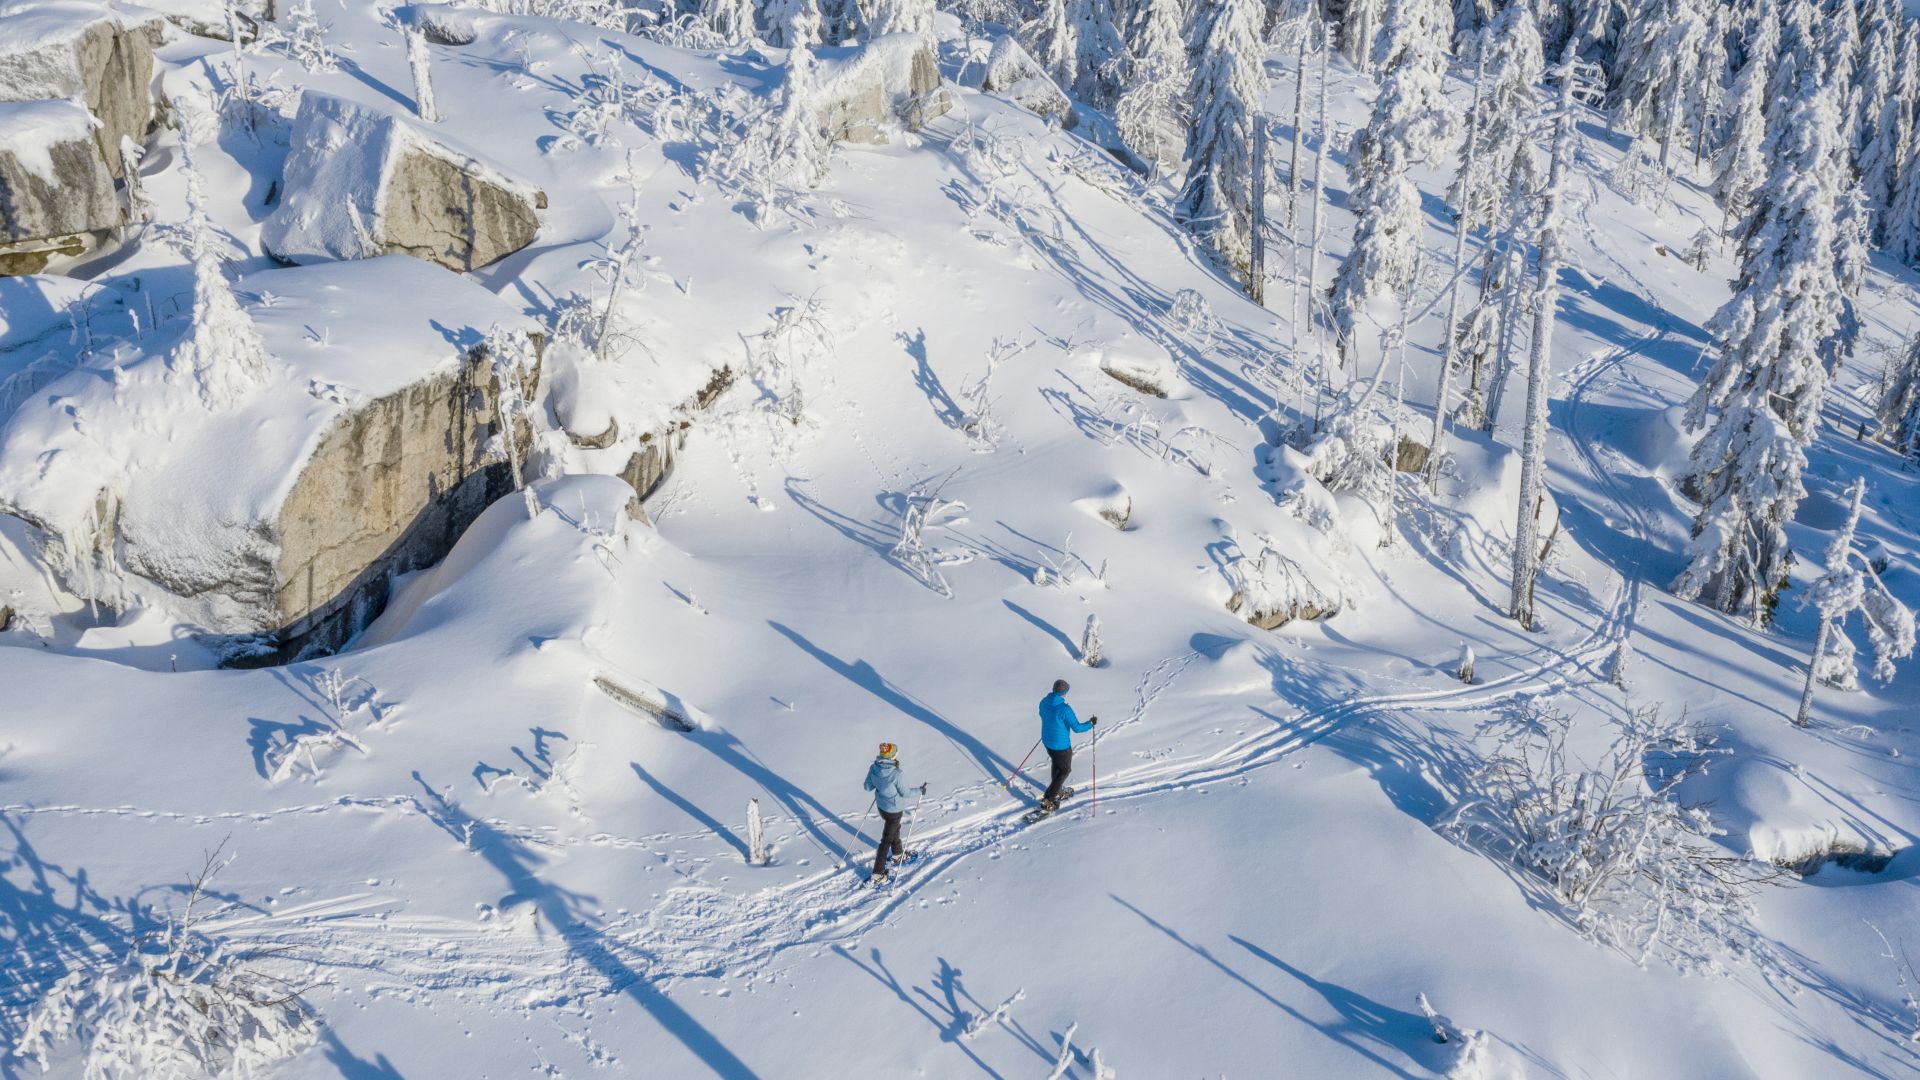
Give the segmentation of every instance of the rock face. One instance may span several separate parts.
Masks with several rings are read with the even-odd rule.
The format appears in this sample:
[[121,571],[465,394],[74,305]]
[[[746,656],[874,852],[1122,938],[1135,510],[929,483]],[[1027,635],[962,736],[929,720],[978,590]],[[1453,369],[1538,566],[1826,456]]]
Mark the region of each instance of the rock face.
[[402,116],[328,95],[305,93],[294,122],[281,203],[266,223],[261,239],[269,252],[285,262],[308,263],[406,253],[464,273],[485,266],[530,244],[540,228],[535,211],[546,206],[544,194],[487,162],[485,158]]
[[[538,325],[477,285],[417,259],[394,257],[255,273],[241,282],[242,294],[275,298],[249,311],[271,356],[266,385],[229,408],[208,410],[189,383],[167,377],[163,356],[134,354],[112,373],[78,371],[28,399],[0,430],[0,509],[34,525],[47,561],[69,593],[119,608],[140,604],[160,608],[221,638],[233,663],[263,663],[337,649],[380,613],[393,577],[438,561],[486,506],[514,490],[493,363],[480,344],[494,324],[538,338]],[[512,445],[523,455],[532,434],[523,421],[513,425]],[[539,377],[538,368],[523,373],[520,397],[530,397]],[[82,426],[48,400],[64,401],[88,421]],[[35,464],[51,450],[51,467]]]
[[94,136],[95,122],[78,99],[0,103],[0,275],[37,274],[55,254],[81,254],[90,243],[90,235],[116,227],[123,220],[109,167]]
[[257,38],[262,23],[278,18],[278,5],[275,0],[146,0],[140,6],[164,15],[168,20],[192,35],[222,40],[231,40],[232,35],[227,19],[227,10],[230,1],[243,42]]
[[894,34],[880,37],[863,46],[846,49],[821,49],[822,123],[831,140],[874,144],[885,143],[887,129],[898,126],[913,132],[952,108],[951,96],[942,84],[932,51],[916,34]]
[[156,15],[133,16],[84,0],[0,0],[0,102],[79,98],[101,123],[93,134],[112,177],[122,176],[120,145],[123,136],[142,143],[153,120],[151,89],[154,67],[153,49],[164,38],[164,24]]

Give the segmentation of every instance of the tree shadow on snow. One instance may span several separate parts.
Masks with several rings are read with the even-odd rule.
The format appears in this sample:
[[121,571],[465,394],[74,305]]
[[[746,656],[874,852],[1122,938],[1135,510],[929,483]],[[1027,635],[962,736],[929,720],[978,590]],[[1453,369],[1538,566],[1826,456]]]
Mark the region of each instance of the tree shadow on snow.
[[569,952],[606,980],[608,992],[623,994],[636,1002],[714,1075],[729,1080],[752,1080],[758,1076],[710,1031],[654,985],[649,978],[616,951],[618,940],[607,936],[592,922],[593,898],[547,883],[539,875],[540,858],[484,821],[470,815],[427,783],[417,770],[411,775],[426,794],[422,805],[430,806],[438,824],[493,867],[506,881],[516,895],[529,899],[546,923],[560,935]]
[[[937,982],[943,997],[937,998],[923,987],[913,986],[913,993],[926,1000],[927,1006],[914,1000],[898,977],[888,969],[879,948],[868,950],[869,962],[864,962],[843,945],[835,944],[832,948],[834,952],[880,984],[939,1031],[942,1042],[952,1045],[983,1073],[998,1080],[1004,1080],[1003,1075],[985,1062],[962,1037],[974,1014],[961,1006],[958,999],[961,995],[983,1015],[991,1011],[958,986],[960,971],[941,958]],[[1013,1033],[1018,1041],[1046,1061],[1052,1060],[1035,1040],[1009,1016],[1000,1025]]]

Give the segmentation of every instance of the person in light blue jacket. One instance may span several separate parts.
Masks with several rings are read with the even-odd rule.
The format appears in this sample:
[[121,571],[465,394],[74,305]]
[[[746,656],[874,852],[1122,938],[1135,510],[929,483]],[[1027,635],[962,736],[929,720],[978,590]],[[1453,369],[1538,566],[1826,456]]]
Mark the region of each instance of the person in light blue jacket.
[[[901,824],[906,809],[908,787],[903,783],[896,747],[891,742],[883,742],[865,780],[865,788],[874,792],[876,805],[884,821],[883,835],[877,848],[871,881],[882,882],[889,877],[888,864],[890,854],[904,861],[913,858],[915,853],[906,851],[901,838]],[[927,786],[923,783],[918,789],[923,796]]]
[[1049,813],[1057,807],[1072,767],[1072,734],[1092,731],[1098,716],[1081,723],[1065,699],[1070,685],[1064,680],[1056,680],[1050,693],[1039,704],[1042,743],[1048,752],[1052,771],[1051,782],[1041,801],[1041,807]]

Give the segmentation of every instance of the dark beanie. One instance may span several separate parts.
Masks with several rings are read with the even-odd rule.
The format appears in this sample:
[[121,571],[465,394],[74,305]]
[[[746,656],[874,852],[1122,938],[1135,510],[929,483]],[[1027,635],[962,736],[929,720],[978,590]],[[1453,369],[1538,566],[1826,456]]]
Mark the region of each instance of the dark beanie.
[[1066,680],[1056,680],[1053,685],[1053,692],[1063,694],[1069,691],[1069,685]]

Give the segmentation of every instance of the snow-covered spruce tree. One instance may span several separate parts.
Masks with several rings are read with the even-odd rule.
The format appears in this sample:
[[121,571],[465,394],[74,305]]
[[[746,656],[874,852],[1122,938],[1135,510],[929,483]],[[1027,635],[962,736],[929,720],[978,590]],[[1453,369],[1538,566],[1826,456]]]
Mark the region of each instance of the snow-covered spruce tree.
[[1252,240],[1252,144],[1254,117],[1264,86],[1258,12],[1251,0],[1221,0],[1207,27],[1195,69],[1191,96],[1195,115],[1187,146],[1188,172],[1175,208],[1178,215],[1204,244],[1235,271],[1244,274],[1250,265]]
[[817,186],[827,175],[831,146],[824,133],[824,125],[819,113],[820,85],[812,48],[801,46],[790,51],[780,104],[770,135],[768,162],[775,164],[785,163],[797,181],[809,187]]
[[872,32],[874,36],[896,33],[906,33],[929,37],[933,31],[935,8],[933,0],[878,0],[873,6]]
[[1884,390],[1877,409],[1878,430],[1880,435],[1905,456],[1912,456],[1920,447],[1920,335],[1916,335],[1908,344],[1902,356],[1888,361],[1890,370],[1884,379]]
[[1857,302],[1864,283],[1871,249],[1871,212],[1867,196],[1859,183],[1848,179],[1850,171],[1844,162],[1835,162],[1832,168],[1836,179],[1843,187],[1836,199],[1837,213],[1835,224],[1835,279],[1839,287],[1841,308],[1839,321],[1833,333],[1818,344],[1830,374],[1835,373],[1852,356],[1863,325]]
[[1672,585],[1675,593],[1764,626],[1786,577],[1792,555],[1785,529],[1803,495],[1804,447],[1811,443],[1829,380],[1830,358],[1822,354],[1839,330],[1844,300],[1836,262],[1836,209],[1830,146],[1844,131],[1832,93],[1810,73],[1804,78],[1770,157],[1768,178],[1741,241],[1741,268],[1734,295],[1707,325],[1718,346],[1715,363],[1688,405],[1687,425],[1707,432],[1694,448],[1688,487],[1701,504],[1688,550],[1689,564]]
[[329,72],[337,70],[338,66],[336,59],[326,43],[325,35],[330,25],[319,20],[314,9],[314,0],[293,0],[285,20],[285,40],[288,53],[309,72]]
[[709,27],[724,40],[732,44],[740,44],[752,40],[756,35],[755,18],[756,0],[708,0],[703,13]]
[[1104,665],[1103,654],[1104,647],[1097,615],[1089,614],[1083,631],[1083,635],[1079,650],[1079,662],[1088,667],[1098,668]]
[[1115,17],[1113,0],[1071,0],[1067,12],[1073,26],[1072,37],[1077,54],[1074,66],[1077,76],[1071,87],[1078,97],[1099,107],[1110,107],[1118,100],[1129,79],[1128,67],[1130,58]]
[[1132,77],[1116,108],[1116,120],[1127,146],[1146,161],[1156,164],[1165,173],[1177,168],[1183,155],[1187,129],[1191,123],[1190,93],[1193,75],[1182,30],[1185,13],[1185,0],[1140,0],[1140,12],[1134,23],[1129,48],[1132,58]]
[[1359,314],[1370,299],[1410,285],[1414,256],[1420,245],[1423,217],[1419,193],[1408,173],[1411,167],[1446,152],[1454,134],[1455,117],[1444,90],[1451,12],[1436,0],[1390,0],[1386,23],[1374,51],[1382,79],[1369,122],[1356,138],[1349,154],[1350,206],[1358,218],[1352,246],[1335,277],[1329,306],[1345,358],[1353,362]]
[[1747,60],[1736,78],[1732,111],[1725,139],[1714,162],[1715,177],[1711,189],[1723,208],[1722,233],[1732,233],[1750,214],[1755,193],[1765,177],[1768,91],[1780,37],[1780,22],[1777,8],[1769,3],[1762,12],[1755,31],[1746,44]]
[[[1815,22],[1816,44],[1821,81],[1832,89],[1843,119],[1850,124],[1853,114],[1854,77],[1862,46],[1862,37],[1855,0],[1828,0],[1819,6]],[[1850,145],[1843,144],[1849,151]]]
[[1387,17],[1388,0],[1345,0],[1335,27],[1340,51],[1351,62],[1363,70],[1372,70],[1375,64],[1376,42]]
[[759,21],[764,39],[771,45],[778,48],[814,47],[823,41],[823,16],[817,0],[761,0]]
[[[1911,94],[1920,77],[1920,71],[1906,65],[1920,66],[1920,50],[1905,52],[1903,61],[1894,59],[1900,46],[1898,29],[1881,26],[1870,41],[1855,140],[1856,158],[1862,186],[1874,211],[1873,237],[1876,242],[1885,242],[1890,232],[1888,224],[1899,188],[1900,170],[1913,146],[1914,120]],[[1909,45],[1917,41],[1910,33],[1905,39]],[[1879,39],[1894,39],[1883,45]]]
[[1698,58],[1700,75],[1693,80],[1687,108],[1692,118],[1692,169],[1697,173],[1704,158],[1709,138],[1723,120],[1727,102],[1729,65],[1728,42],[1728,27],[1732,19],[1730,9],[1721,4],[1712,4],[1707,31]]
[[1037,17],[1025,26],[1024,33],[1030,52],[1060,87],[1072,88],[1077,84],[1079,49],[1075,34],[1075,23],[1069,16],[1067,0],[1039,0]]
[[266,346],[233,292],[217,249],[221,239],[207,215],[203,181],[194,164],[190,136],[182,139],[182,171],[185,182],[188,215],[179,236],[191,264],[194,295],[191,326],[169,362],[170,371],[190,373],[198,385],[200,399],[209,409],[229,407],[266,379]]
[[1545,67],[1542,42],[1529,5],[1518,2],[1503,9],[1488,29],[1489,39],[1477,55],[1480,72],[1474,107],[1467,121],[1470,144],[1463,152],[1463,161],[1471,160],[1471,169],[1464,165],[1447,193],[1448,202],[1456,209],[1462,228],[1470,230],[1488,222],[1511,175],[1515,157],[1536,141],[1537,91]]
[[1701,69],[1701,57],[1711,24],[1704,0],[1645,0],[1633,17],[1625,22],[1615,62],[1614,117],[1628,128],[1659,141],[1661,166],[1670,170],[1673,139],[1688,129],[1692,118],[1689,111],[1697,97],[1696,81],[1710,76]]
[[1920,138],[1913,138],[1911,147],[1898,177],[1892,208],[1887,218],[1886,244],[1888,248],[1895,256],[1912,265],[1920,265]]
[[1825,573],[1813,582],[1802,604],[1812,603],[1819,613],[1819,626],[1795,723],[1803,728],[1809,724],[1816,682],[1842,691],[1857,688],[1855,649],[1844,628],[1846,618],[1857,611],[1862,614],[1875,655],[1874,678],[1888,683],[1895,673],[1895,661],[1912,656],[1917,641],[1914,614],[1889,592],[1854,544],[1865,488],[1864,479],[1857,478],[1848,490],[1849,513],[1841,529],[1835,533],[1826,551]]
[[1551,345],[1557,313],[1564,187],[1573,149],[1577,111],[1575,54],[1570,46],[1559,71],[1561,83],[1551,160],[1538,241],[1539,263],[1528,363],[1527,398],[1509,613],[1526,629],[1532,629],[1535,619],[1534,591],[1540,565],[1539,514],[1544,503]]
[[[1458,363],[1461,334],[1461,305],[1466,286],[1462,269],[1466,264],[1470,221],[1455,201],[1455,241],[1449,266],[1448,309],[1443,326],[1445,337],[1434,400],[1434,412],[1425,477],[1430,492],[1438,492],[1446,426],[1450,413],[1452,378]],[[1479,128],[1484,119],[1484,103],[1487,89],[1486,62],[1490,50],[1491,30],[1484,30],[1475,37],[1479,43],[1473,51],[1476,58],[1472,95],[1466,115],[1466,128],[1461,163],[1449,195],[1450,201],[1471,191],[1475,181],[1469,179],[1481,174]]]

